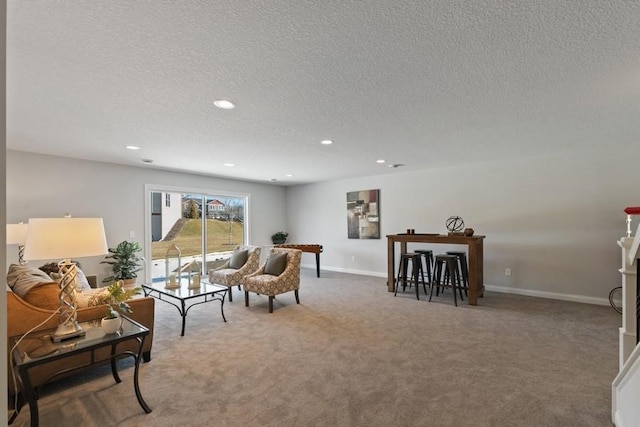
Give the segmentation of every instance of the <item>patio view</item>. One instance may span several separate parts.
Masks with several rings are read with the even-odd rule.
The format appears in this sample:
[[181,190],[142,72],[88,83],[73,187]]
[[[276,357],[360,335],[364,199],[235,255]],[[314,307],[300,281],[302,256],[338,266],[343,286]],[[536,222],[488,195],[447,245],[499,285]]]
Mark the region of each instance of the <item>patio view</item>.
[[179,266],[183,277],[190,272],[205,274],[210,269],[222,264],[231,254],[235,246],[244,244],[245,237],[244,224],[246,201],[244,197],[151,192],[151,237],[151,273],[153,282],[165,280],[167,272],[166,261],[168,260],[170,274],[178,273]]

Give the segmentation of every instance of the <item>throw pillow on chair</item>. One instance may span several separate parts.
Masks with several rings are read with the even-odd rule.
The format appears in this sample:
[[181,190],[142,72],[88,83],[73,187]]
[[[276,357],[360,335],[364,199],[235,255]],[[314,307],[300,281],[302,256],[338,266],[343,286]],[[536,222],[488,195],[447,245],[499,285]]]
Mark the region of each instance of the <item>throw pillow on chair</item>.
[[274,253],[270,255],[266,263],[265,268],[265,273],[270,275],[277,276],[281,275],[285,270],[287,265],[287,253],[282,252],[280,253]]
[[248,258],[248,250],[235,250],[230,259],[229,264],[229,268],[234,269],[240,269],[246,262]]

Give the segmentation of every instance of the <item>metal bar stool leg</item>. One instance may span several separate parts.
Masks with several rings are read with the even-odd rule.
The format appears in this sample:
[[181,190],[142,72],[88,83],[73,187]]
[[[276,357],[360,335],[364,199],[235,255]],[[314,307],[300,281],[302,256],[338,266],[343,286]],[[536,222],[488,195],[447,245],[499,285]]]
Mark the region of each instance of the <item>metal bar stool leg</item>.
[[399,287],[402,281],[403,289],[403,293],[406,287],[406,269],[405,258],[401,255],[396,281],[394,296],[398,294],[397,293]]
[[457,306],[457,296],[456,292],[457,282],[457,262],[453,259],[447,259],[447,270],[449,274],[449,277],[451,281],[452,293],[453,293],[454,301],[455,306]]
[[425,281],[424,270],[422,267],[422,256],[419,256],[418,258],[420,274],[421,274],[423,287],[425,294],[426,296],[427,294],[427,282]]
[[421,256],[417,254],[411,258],[412,264],[412,274],[415,285],[416,293],[416,297],[419,301],[419,275],[421,271],[421,259],[420,261]]
[[440,287],[440,282],[442,271],[442,264],[437,261],[436,262],[434,266],[433,279],[433,280],[431,284],[431,288],[430,292],[429,301],[431,301],[433,294],[434,288],[436,288],[436,296],[438,296],[438,294]]

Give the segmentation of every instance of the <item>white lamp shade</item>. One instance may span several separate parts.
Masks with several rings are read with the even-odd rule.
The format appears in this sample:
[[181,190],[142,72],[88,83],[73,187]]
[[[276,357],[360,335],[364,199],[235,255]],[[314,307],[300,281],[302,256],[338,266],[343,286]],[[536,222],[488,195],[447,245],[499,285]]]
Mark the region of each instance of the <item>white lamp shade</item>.
[[27,230],[28,226],[27,224],[20,223],[18,224],[6,224],[6,245],[24,245],[26,241]]
[[69,218],[41,218],[29,219],[27,233],[24,258],[28,260],[38,260],[65,259],[103,255],[108,253],[105,232],[102,218]]

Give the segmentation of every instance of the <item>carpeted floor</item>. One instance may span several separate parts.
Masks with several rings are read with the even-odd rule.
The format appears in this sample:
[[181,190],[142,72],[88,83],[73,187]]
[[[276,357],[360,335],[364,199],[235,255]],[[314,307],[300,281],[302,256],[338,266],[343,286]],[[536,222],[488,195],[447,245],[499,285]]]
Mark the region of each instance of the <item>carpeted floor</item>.
[[[488,292],[477,307],[454,306],[450,292],[429,303],[425,297],[418,302],[410,291],[396,297],[387,291],[384,279],[322,271],[319,280],[312,269],[304,269],[300,294],[301,304],[296,306],[293,292],[277,297],[272,315],[268,313],[266,297],[253,295],[248,309],[236,287],[234,303],[224,302],[228,323],[222,322],[218,302],[200,305],[189,311],[185,337],[180,337],[180,318],[175,307],[156,301],[156,327],[151,362],[142,366],[140,379],[143,396],[154,411],[146,415],[136,401],[132,385],[132,362],[120,361],[122,384],[115,384],[107,366],[43,388],[40,401],[41,426],[408,426],[610,426],[611,383],[617,372],[617,331],[622,319],[612,308]],[[29,425],[29,412],[26,406],[13,425]]]

